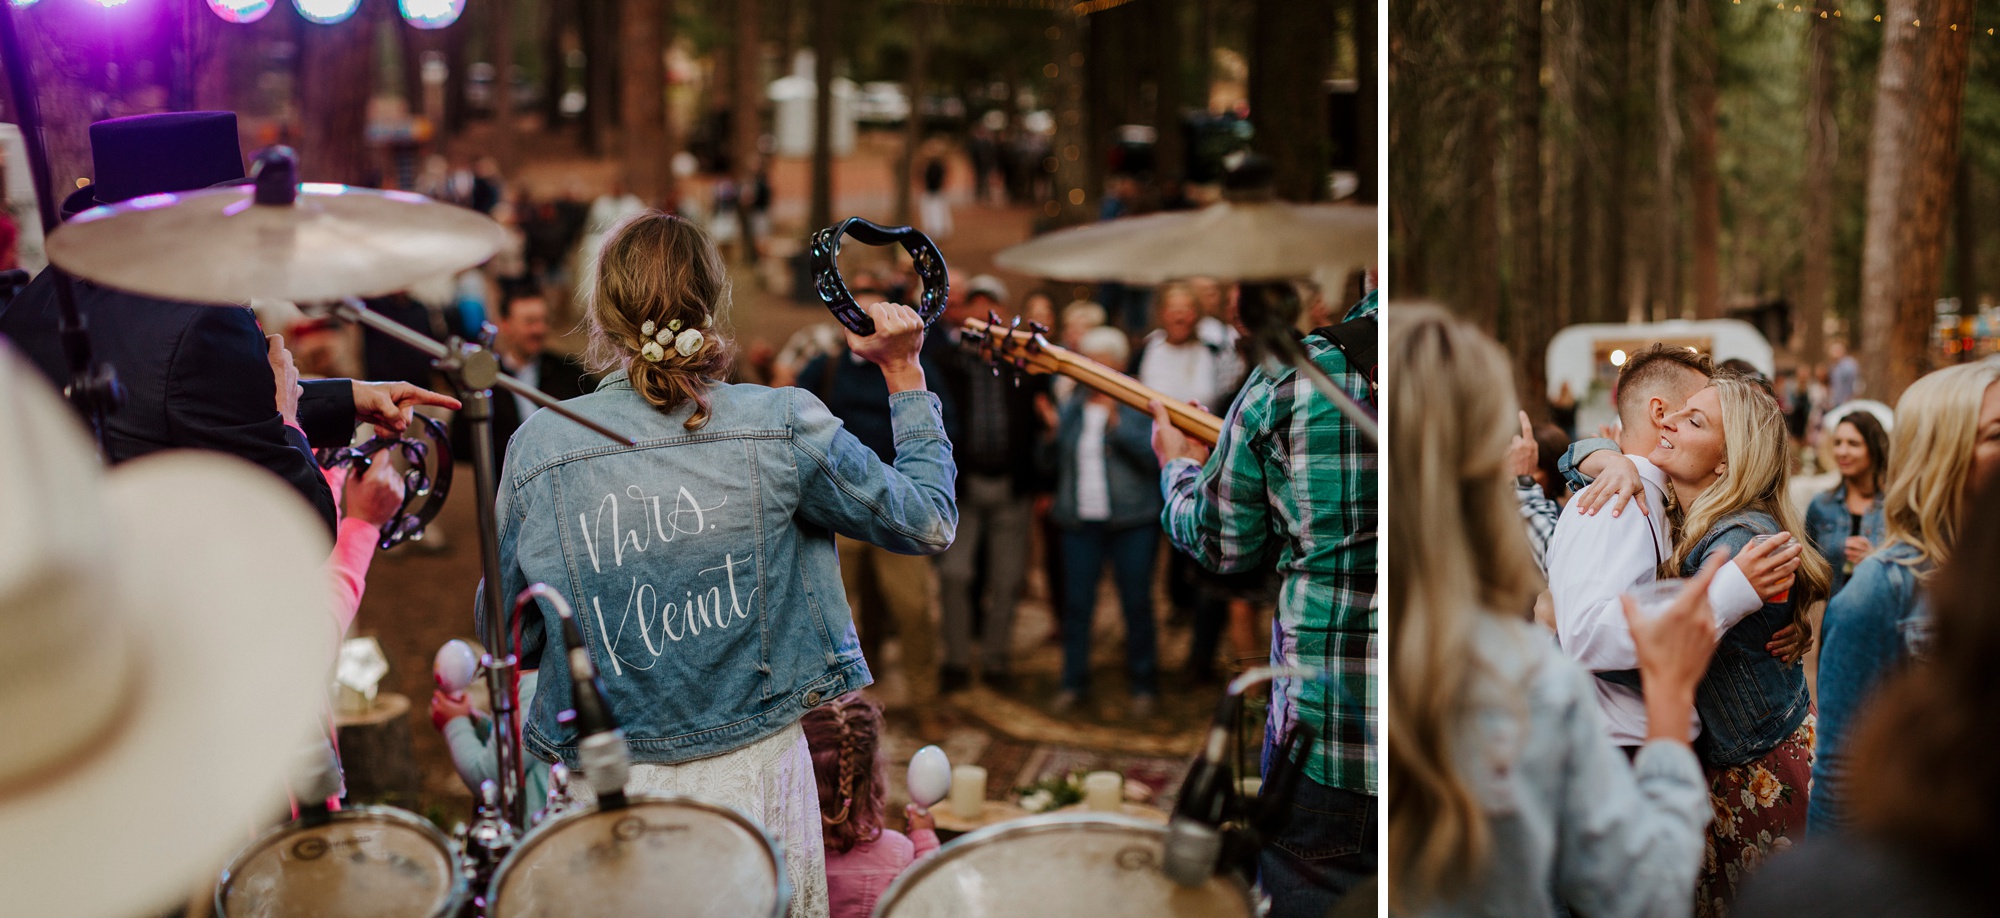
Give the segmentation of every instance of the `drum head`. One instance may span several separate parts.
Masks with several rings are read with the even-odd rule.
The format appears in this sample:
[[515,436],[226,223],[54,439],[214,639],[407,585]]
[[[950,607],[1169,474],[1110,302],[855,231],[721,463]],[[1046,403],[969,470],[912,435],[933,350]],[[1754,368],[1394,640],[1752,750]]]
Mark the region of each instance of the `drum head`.
[[311,828],[292,823],[267,834],[237,855],[217,887],[217,913],[228,918],[273,918],[306,915],[328,918],[359,918],[401,916],[428,918],[454,913],[466,889],[453,844],[429,822],[403,811],[380,807],[362,807],[332,814],[331,822]]
[[791,898],[777,849],[756,825],[729,808],[682,798],[639,796],[623,809],[603,813],[594,809],[564,814],[533,829],[495,874],[487,914],[493,918],[525,918],[529,916],[708,918],[776,918]]
[[983,918],[1005,916],[1062,918],[1250,918],[1255,913],[1248,893],[1238,881],[1217,877],[1200,888],[1185,888],[1166,878],[1161,869],[1165,828],[1126,816],[1065,814],[1020,820],[973,833],[956,840],[900,877],[881,899],[874,914],[879,918]]

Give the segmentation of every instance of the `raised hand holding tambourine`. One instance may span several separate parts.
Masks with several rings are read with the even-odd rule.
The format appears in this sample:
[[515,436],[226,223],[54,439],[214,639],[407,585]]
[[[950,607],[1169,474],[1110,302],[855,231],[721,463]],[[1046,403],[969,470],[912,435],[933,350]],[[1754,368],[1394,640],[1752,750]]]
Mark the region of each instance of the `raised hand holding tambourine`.
[[900,245],[910,256],[923,288],[912,306],[928,326],[944,312],[949,296],[946,264],[938,247],[927,235],[910,226],[886,227],[859,217],[853,217],[812,234],[809,250],[815,291],[839,322],[858,336],[869,336],[875,332],[874,322],[856,303],[841,274],[837,260],[842,236],[851,236],[862,243],[875,246]]

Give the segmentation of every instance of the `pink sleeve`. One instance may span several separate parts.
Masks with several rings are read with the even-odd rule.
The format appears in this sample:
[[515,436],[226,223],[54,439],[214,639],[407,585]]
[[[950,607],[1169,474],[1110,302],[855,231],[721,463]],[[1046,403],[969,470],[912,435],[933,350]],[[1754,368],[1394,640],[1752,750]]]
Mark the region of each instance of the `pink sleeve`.
[[356,618],[365,587],[365,580],[380,534],[379,529],[366,521],[353,518],[343,518],[339,524],[337,540],[326,566],[334,587],[334,605],[340,631],[343,637]]
[[[340,521],[334,546],[327,563],[327,570],[333,586],[334,606],[340,637],[344,637],[356,617],[365,587],[365,580],[380,533],[378,528],[360,519],[342,517]],[[343,506],[343,493],[348,471],[343,468],[322,471],[332,491],[336,507]]]
[[913,845],[913,862],[922,860],[937,850],[941,846],[934,829],[920,829],[907,834]]

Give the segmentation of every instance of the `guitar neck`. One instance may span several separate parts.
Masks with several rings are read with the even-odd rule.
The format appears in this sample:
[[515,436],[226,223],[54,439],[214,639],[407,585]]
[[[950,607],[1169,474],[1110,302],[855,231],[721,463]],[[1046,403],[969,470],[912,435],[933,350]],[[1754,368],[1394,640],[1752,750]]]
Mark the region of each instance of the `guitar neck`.
[[1164,394],[1126,374],[1116,371],[1067,349],[1042,340],[1038,334],[1033,336],[1035,347],[1026,347],[1027,337],[1010,335],[1008,329],[989,325],[986,321],[970,317],[963,322],[964,329],[986,336],[990,343],[980,347],[994,349],[1003,361],[1019,360],[1024,369],[1039,373],[1058,373],[1137,410],[1150,414],[1149,403],[1156,400],[1164,405],[1175,427],[1210,446],[1217,444],[1222,430],[1222,418]]
[[1212,447],[1219,439],[1222,428],[1222,419],[1143,384],[1133,377],[1116,371],[1062,348],[1052,346],[1049,350],[1056,361],[1058,372],[1097,392],[1107,395],[1126,405],[1150,414],[1149,403],[1156,400],[1165,406],[1175,427]]

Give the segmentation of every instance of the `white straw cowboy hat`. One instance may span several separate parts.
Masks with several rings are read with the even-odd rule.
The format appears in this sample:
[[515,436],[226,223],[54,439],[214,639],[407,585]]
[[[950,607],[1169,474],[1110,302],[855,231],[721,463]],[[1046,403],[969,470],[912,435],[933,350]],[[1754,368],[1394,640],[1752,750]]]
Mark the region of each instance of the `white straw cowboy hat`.
[[323,564],[328,549],[320,522],[280,480],[240,460],[210,453],[161,453],[104,472],[75,416],[40,374],[11,348],[0,342],[0,915],[132,916],[159,912],[187,896],[283,807],[285,775],[321,712],[336,639]]

